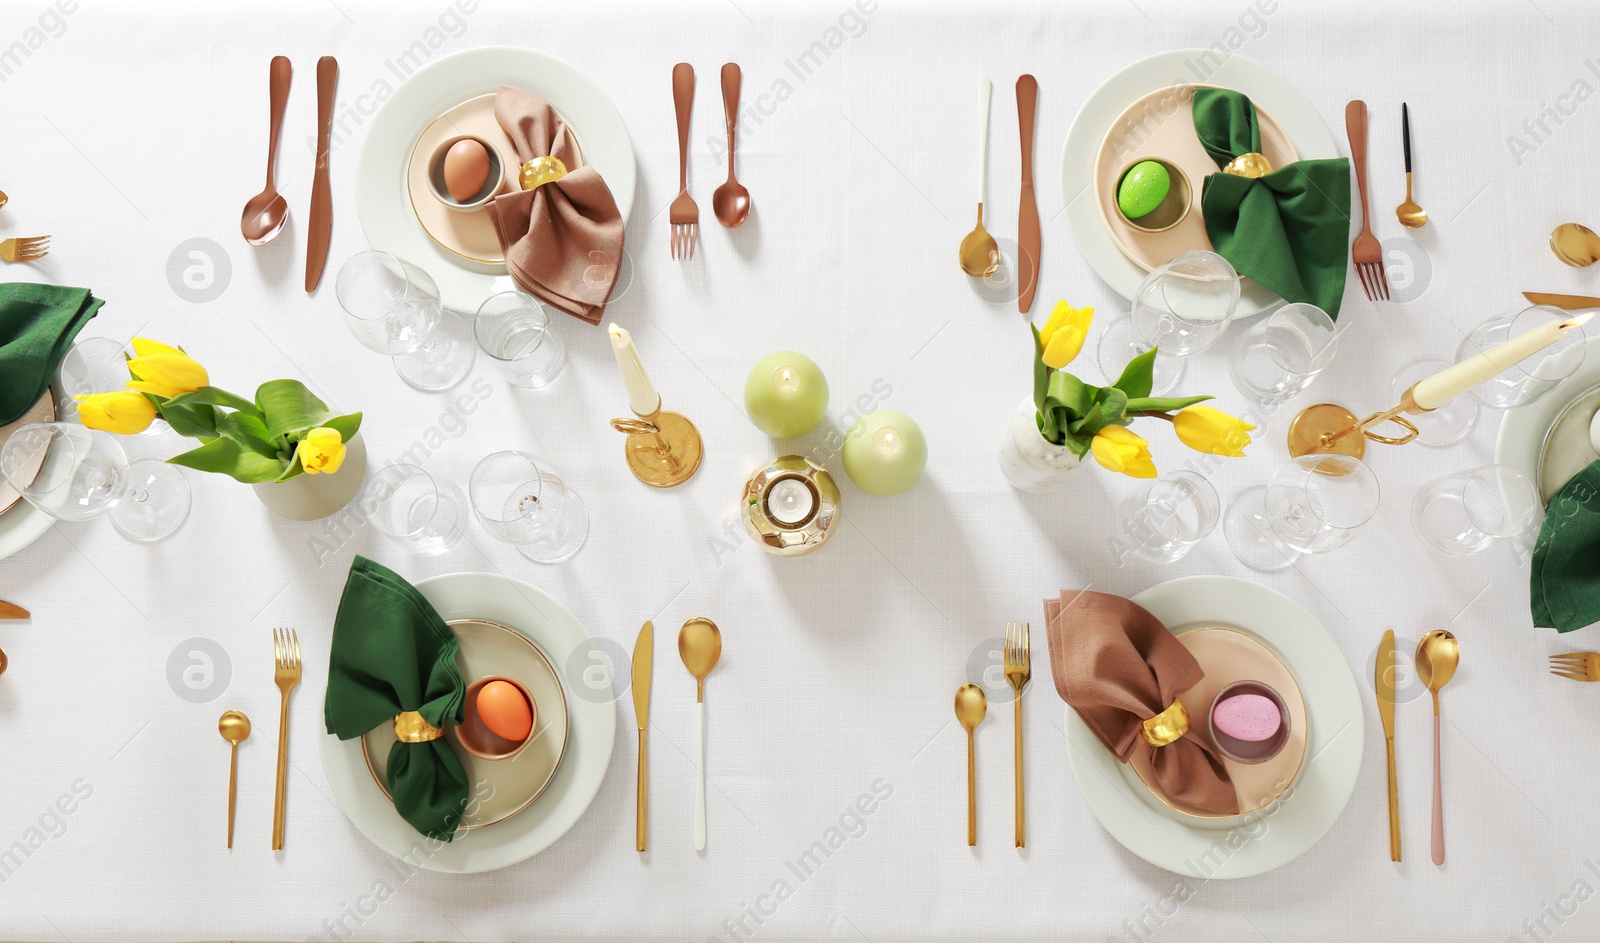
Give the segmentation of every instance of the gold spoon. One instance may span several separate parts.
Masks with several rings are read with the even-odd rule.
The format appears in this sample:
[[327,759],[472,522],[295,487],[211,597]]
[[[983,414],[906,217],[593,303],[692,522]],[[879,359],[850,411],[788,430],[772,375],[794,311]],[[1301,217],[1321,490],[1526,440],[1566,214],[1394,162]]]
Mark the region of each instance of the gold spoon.
[[1412,181],[1412,164],[1408,105],[1403,102],[1402,111],[1404,164],[1406,180],[1406,199],[1396,209],[1397,217],[1403,226],[1414,229],[1424,226],[1427,221],[1426,211],[1412,199],[1411,187]]
[[239,744],[249,736],[252,727],[247,716],[240,711],[230,710],[223,714],[219,720],[218,729],[224,739],[231,744],[230,776],[228,810],[228,828],[227,847],[232,848],[235,815],[237,780],[237,752]]
[[956,693],[954,704],[957,719],[967,732],[968,783],[968,822],[967,837],[969,846],[976,846],[977,827],[976,822],[975,729],[984,718],[987,710],[986,696],[981,686],[969,682],[961,686]]
[[1432,859],[1437,866],[1444,863],[1444,848],[1440,746],[1440,691],[1455,673],[1459,660],[1459,647],[1457,639],[1447,630],[1432,630],[1423,636],[1418,645],[1415,657],[1416,673],[1432,694],[1434,713],[1434,778],[1432,836]]
[[1576,223],[1564,223],[1557,227],[1550,236],[1550,248],[1561,261],[1572,267],[1587,267],[1600,259],[1600,236],[1588,228]]
[[963,238],[960,246],[959,257],[962,270],[973,278],[986,278],[995,272],[999,264],[999,251],[995,240],[983,227],[983,202],[987,157],[987,144],[992,83],[988,76],[980,76],[980,142],[978,167],[980,182],[980,195],[975,228]]
[[705,758],[706,746],[706,718],[704,700],[704,681],[719,661],[722,644],[719,628],[709,619],[701,617],[688,620],[680,631],[678,646],[681,660],[697,681],[697,718],[698,740],[697,763],[698,784],[696,794],[695,825],[695,847],[697,851],[705,850],[707,829]]

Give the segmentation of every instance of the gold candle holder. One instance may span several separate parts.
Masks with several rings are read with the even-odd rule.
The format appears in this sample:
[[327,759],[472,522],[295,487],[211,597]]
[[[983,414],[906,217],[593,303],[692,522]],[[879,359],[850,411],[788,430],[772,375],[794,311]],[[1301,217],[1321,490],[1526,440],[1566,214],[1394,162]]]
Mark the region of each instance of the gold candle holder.
[[[1360,459],[1364,457],[1367,440],[1389,445],[1405,445],[1419,436],[1418,427],[1400,414],[1420,415],[1434,410],[1418,406],[1413,397],[1414,384],[1403,393],[1399,405],[1389,410],[1372,414],[1359,420],[1353,412],[1342,406],[1324,403],[1305,408],[1290,424],[1287,437],[1289,454],[1295,458],[1310,454],[1339,454]],[[1392,422],[1404,429],[1406,434],[1399,436],[1388,436],[1371,431],[1386,422]]]
[[666,488],[682,484],[696,473],[703,457],[703,441],[696,427],[684,415],[660,409],[659,400],[656,411],[633,419],[611,419],[611,427],[625,434],[625,455],[629,468],[638,479],[653,487]]

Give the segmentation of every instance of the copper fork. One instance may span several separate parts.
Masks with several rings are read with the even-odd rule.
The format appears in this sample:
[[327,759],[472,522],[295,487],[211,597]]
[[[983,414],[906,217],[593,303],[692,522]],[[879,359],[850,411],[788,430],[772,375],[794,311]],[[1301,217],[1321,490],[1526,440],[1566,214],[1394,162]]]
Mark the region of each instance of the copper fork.
[[1551,673],[1560,677],[1580,681],[1591,682],[1600,681],[1600,653],[1592,652],[1568,652],[1550,656]]
[[1354,100],[1347,105],[1346,114],[1347,131],[1361,199],[1363,222],[1363,231],[1353,244],[1352,258],[1368,300],[1389,300],[1390,296],[1384,273],[1381,245],[1372,233],[1368,203],[1367,172],[1367,106],[1363,100]]
[[272,850],[281,850],[284,846],[285,820],[285,797],[288,757],[289,696],[292,689],[300,683],[302,674],[302,663],[296,630],[292,628],[275,628],[273,632],[275,661],[275,684],[281,690],[280,735],[279,739]]
[[673,67],[673,88],[678,136],[680,164],[680,192],[670,205],[669,216],[671,227],[671,255],[674,260],[692,260],[698,237],[698,206],[688,193],[687,182],[687,151],[689,126],[695,83],[693,67],[687,63],[679,63]]
[[1022,694],[1031,677],[1031,624],[1007,622],[1003,663],[1005,677],[1014,690],[1015,822],[1015,845],[1019,848],[1025,847],[1025,819],[1023,759]]
[[0,258],[9,263],[29,262],[44,257],[48,252],[50,235],[34,237],[12,238],[0,242]]

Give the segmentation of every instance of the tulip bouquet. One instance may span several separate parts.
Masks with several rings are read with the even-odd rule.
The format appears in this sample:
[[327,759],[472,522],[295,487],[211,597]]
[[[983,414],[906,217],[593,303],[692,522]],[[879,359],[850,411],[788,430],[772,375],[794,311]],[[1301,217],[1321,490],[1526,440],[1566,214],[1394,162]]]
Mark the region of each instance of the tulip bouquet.
[[135,355],[126,359],[130,377],[124,390],[77,396],[82,423],[90,428],[125,435],[142,433],[159,414],[178,434],[199,439],[202,445],[168,460],[172,463],[203,471],[226,474],[244,483],[284,481],[302,474],[334,474],[344,460],[347,442],[359,431],[361,413],[336,416],[297,379],[272,380],[258,387],[253,401],[210,385],[207,370],[179,348],[142,338],[133,339]]
[[1151,417],[1170,421],[1180,441],[1197,451],[1226,456],[1242,456],[1255,426],[1208,406],[1196,405],[1213,397],[1201,396],[1168,398],[1151,396],[1156,348],[1132,358],[1116,381],[1105,387],[1092,386],[1064,369],[1082,351],[1093,316],[1093,308],[1074,309],[1064,300],[1058,302],[1043,328],[1033,328],[1036,351],[1034,367],[1034,395],[1039,433],[1047,442],[1070,449],[1080,460],[1088,453],[1104,468],[1134,477],[1151,479],[1157,475],[1148,441],[1128,428],[1136,418]]

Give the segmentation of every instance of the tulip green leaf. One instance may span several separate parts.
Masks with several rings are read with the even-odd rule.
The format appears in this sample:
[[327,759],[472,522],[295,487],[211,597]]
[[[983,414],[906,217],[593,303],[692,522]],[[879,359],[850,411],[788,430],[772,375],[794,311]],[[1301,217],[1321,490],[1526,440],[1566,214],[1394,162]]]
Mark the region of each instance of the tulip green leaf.
[[1152,412],[1165,413],[1183,409],[1200,402],[1215,398],[1210,396],[1178,397],[1174,398],[1152,397],[1129,398],[1125,408],[1127,413]]
[[331,415],[328,407],[298,380],[282,379],[263,383],[257,390],[256,403],[262,413],[270,438],[277,438],[291,432],[300,431],[320,425]]
[[215,438],[197,448],[168,459],[169,463],[207,472],[226,474],[243,483],[256,483],[278,479],[283,470],[282,463],[275,457],[265,456],[245,448],[231,438]]
[[1101,389],[1085,383],[1074,375],[1064,371],[1056,371],[1049,377],[1047,402],[1065,408],[1073,421],[1086,416],[1101,393]]
[[356,434],[360,427],[363,415],[359,412],[327,419],[320,423],[322,427],[334,429],[340,433],[343,442],[348,443]]
[[[1044,364],[1042,354],[1042,343],[1038,329],[1030,325],[1035,343],[1033,400],[1041,415],[1047,411],[1047,405],[1048,387],[1051,376],[1051,370]],[[1046,435],[1047,440],[1054,441],[1053,437]]]
[[1137,356],[1127,364],[1119,378],[1112,386],[1124,392],[1130,400],[1147,397],[1152,392],[1154,363],[1158,353],[1157,348],[1152,348]]
[[262,414],[254,402],[222,389],[208,386],[191,393],[184,393],[166,400],[166,406],[187,406],[196,405],[225,407],[260,418]]
[[218,410],[214,406],[201,404],[172,406],[171,400],[161,401],[157,400],[158,410],[160,414],[171,426],[176,433],[182,436],[204,439],[212,439],[217,437]]

